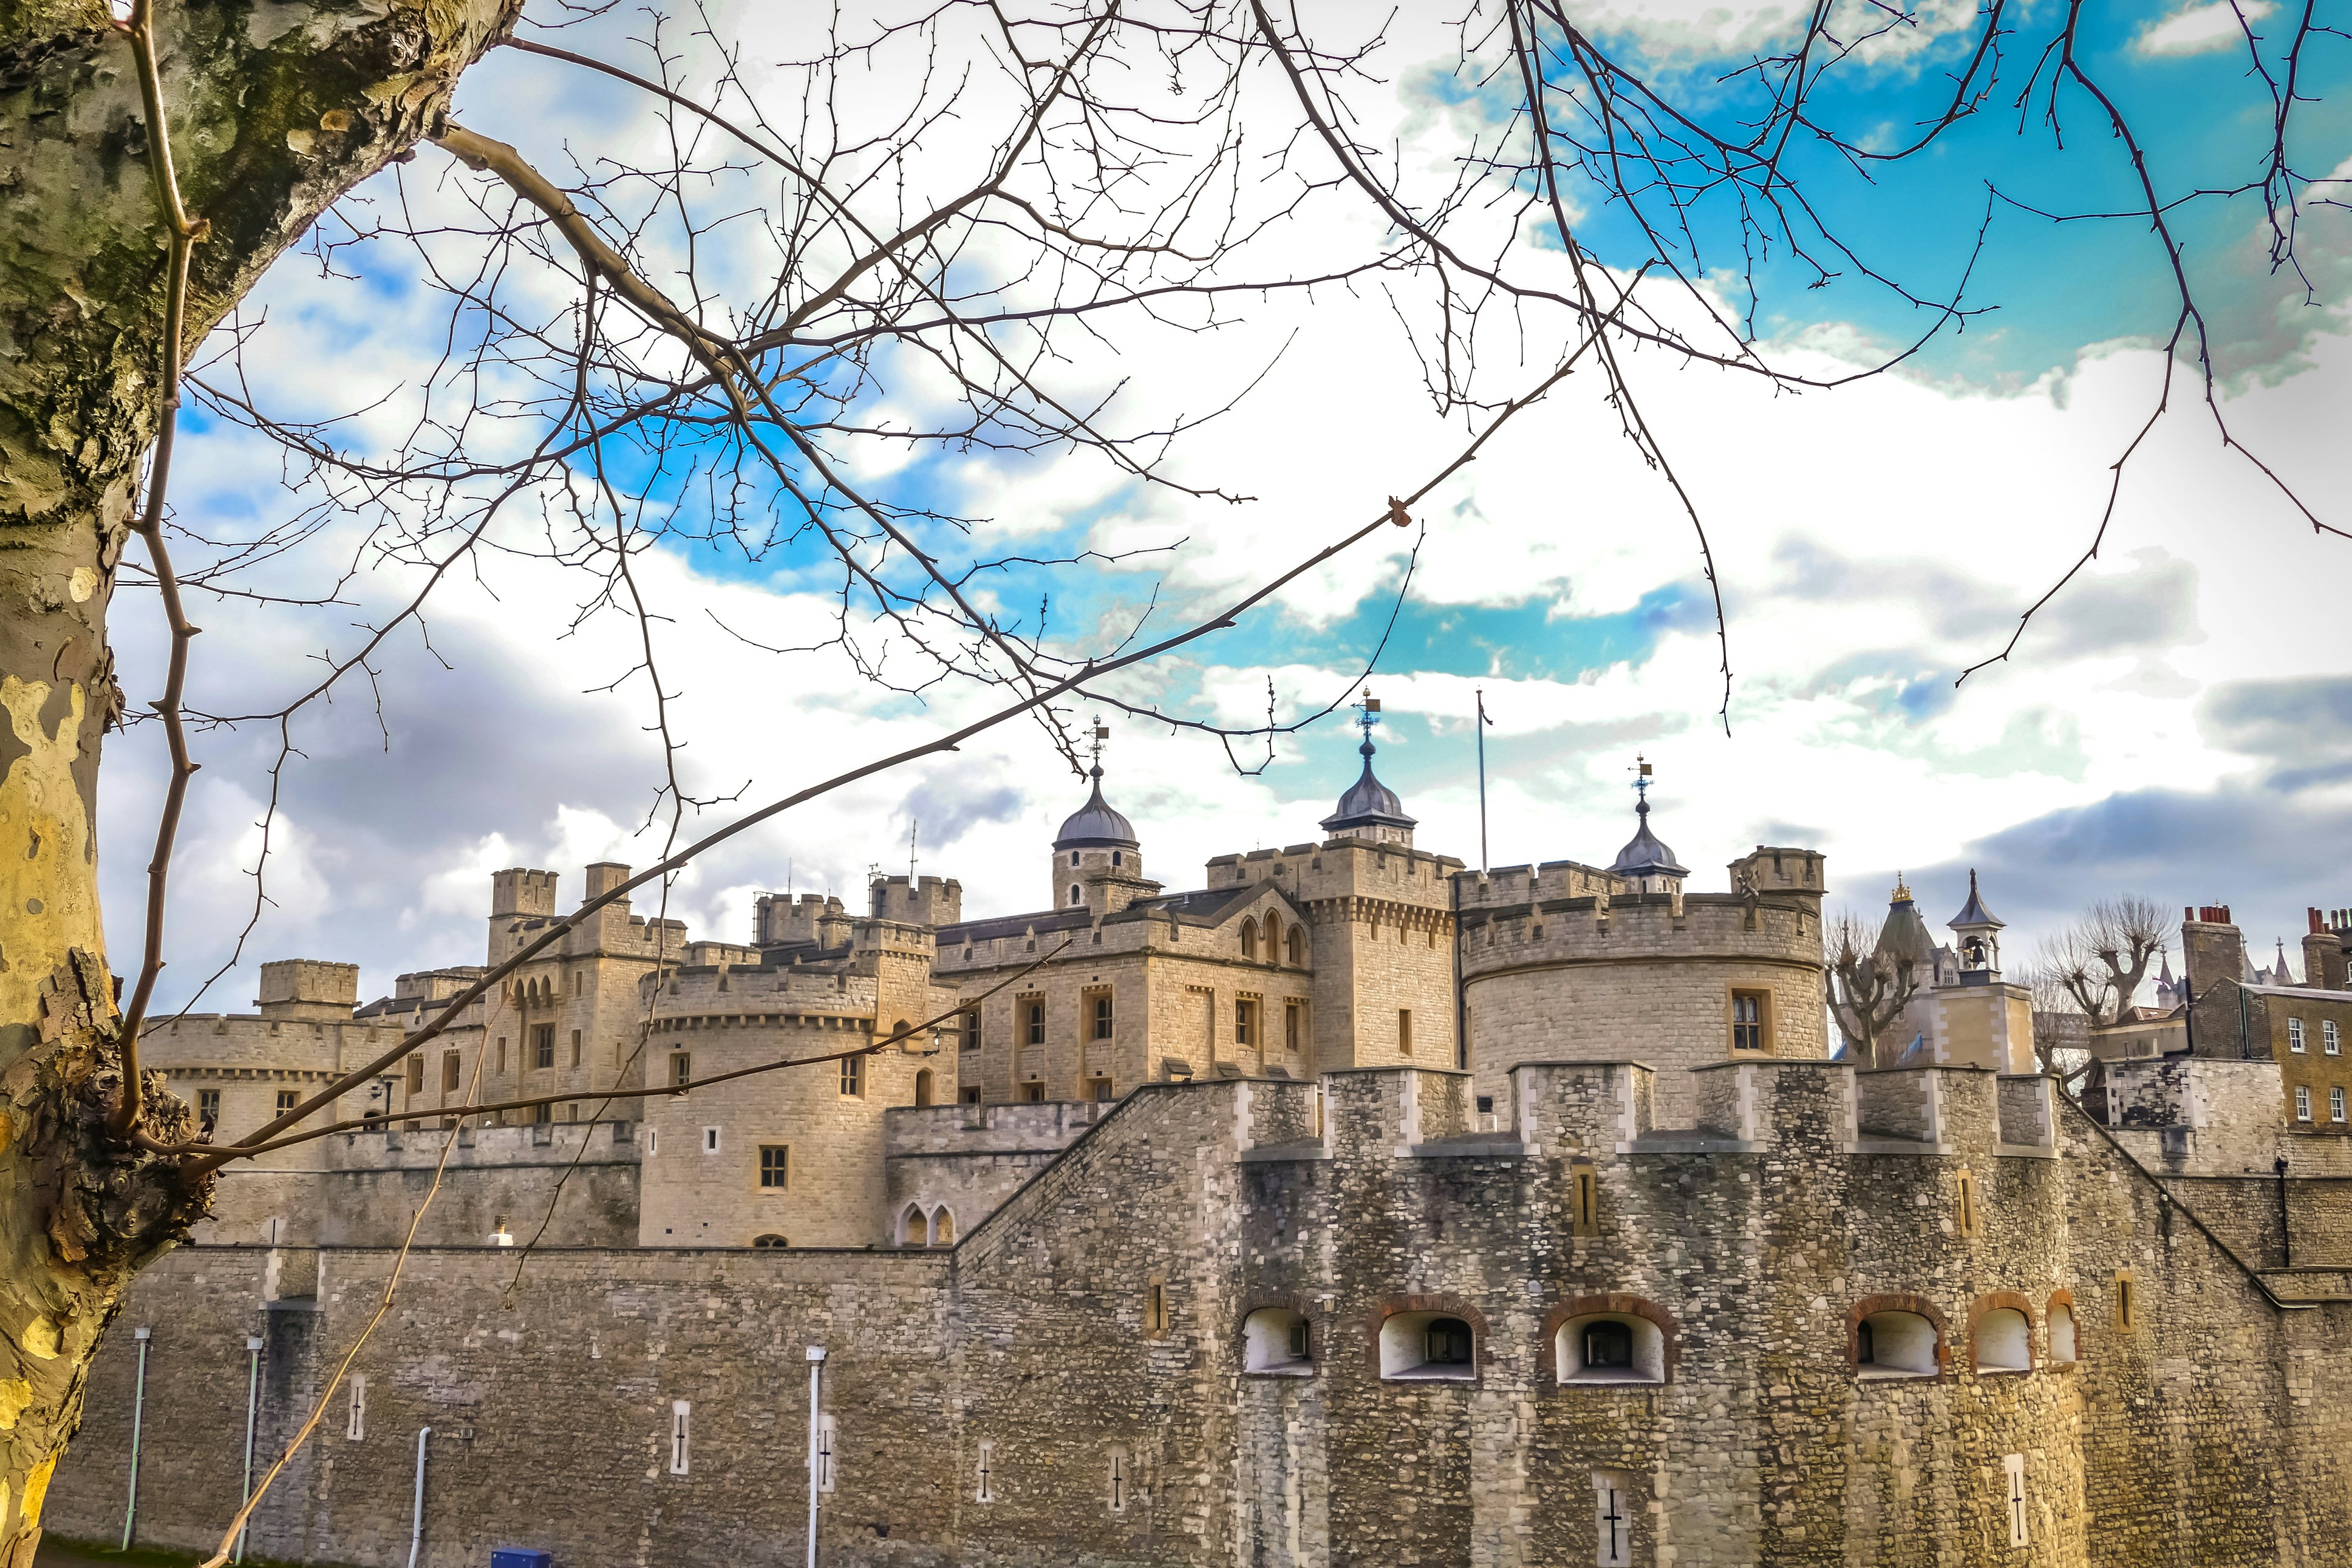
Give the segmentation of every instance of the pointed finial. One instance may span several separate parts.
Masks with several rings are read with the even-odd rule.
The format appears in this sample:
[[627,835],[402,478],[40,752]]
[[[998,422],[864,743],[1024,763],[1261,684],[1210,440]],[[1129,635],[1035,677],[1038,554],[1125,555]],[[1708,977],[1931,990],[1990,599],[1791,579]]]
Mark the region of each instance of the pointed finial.
[[1649,808],[1646,803],[1646,791],[1654,783],[1653,765],[1647,762],[1642,753],[1637,752],[1637,762],[1630,771],[1635,773],[1632,787],[1637,790],[1637,814],[1645,816]]
[[1898,871],[1897,879],[1890,900],[1895,902],[1909,901],[1913,896],[1906,884],[1903,873]]
[[1098,715],[1093,720],[1090,742],[1091,768],[1090,776],[1098,781],[1103,775],[1101,762],[1104,746],[1110,734],[1109,730]]
[[1371,731],[1380,721],[1381,710],[1381,700],[1372,695],[1368,685],[1363,689],[1359,702],[1355,704],[1358,717],[1355,721],[1363,733],[1363,741],[1360,752],[1368,758],[1374,754],[1375,749],[1370,739]]

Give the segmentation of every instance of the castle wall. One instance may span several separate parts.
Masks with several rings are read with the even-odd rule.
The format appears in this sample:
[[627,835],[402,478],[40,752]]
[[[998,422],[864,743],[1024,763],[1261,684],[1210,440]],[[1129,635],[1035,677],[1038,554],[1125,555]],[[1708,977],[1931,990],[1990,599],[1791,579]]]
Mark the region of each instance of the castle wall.
[[[415,1429],[433,1426],[425,1563],[452,1568],[496,1543],[551,1547],[561,1561],[698,1565],[800,1558],[808,1344],[822,1344],[836,1469],[821,1523],[823,1560],[836,1564],[1120,1563],[1548,1568],[1596,1562],[1596,1471],[1622,1487],[1636,1564],[2331,1564],[2352,1552],[2352,1303],[2285,1310],[2098,1128],[2062,1103],[2035,1146],[2031,1091],[1980,1069],[1896,1074],[1939,1136],[1907,1146],[1861,1131],[1855,1075],[1842,1064],[1781,1058],[1725,1065],[1700,1076],[1735,1140],[1645,1129],[1640,1066],[1528,1063],[1510,1075],[1506,1132],[1479,1131],[1466,1074],[1423,1070],[1338,1072],[1318,1085],[1241,1080],[1150,1087],[1129,1097],[950,1251],[555,1250],[534,1258],[511,1299],[512,1254],[427,1248],[356,1369],[369,1379],[369,1435],[342,1438],[344,1405],[256,1521],[255,1552],[377,1564],[404,1559]],[[263,1451],[274,1447],[375,1304],[389,1254],[184,1247],[134,1284],[121,1322],[152,1324],[142,1537],[195,1546],[233,1508],[247,1331],[265,1333]],[[88,1537],[119,1527],[132,1345],[118,1331],[92,1367],[88,1420],[49,1493],[52,1527]],[[1555,1331],[1601,1310],[1660,1328],[1661,1382],[1563,1383]],[[1475,1337],[1465,1376],[1394,1380],[1380,1371],[1382,1325],[1415,1311],[1458,1317]],[[1853,1363],[1856,1321],[1882,1309],[1922,1313],[1937,1324],[1937,1355],[1924,1376],[1872,1376]],[[1306,1315],[1316,1348],[1303,1376],[1248,1370],[1242,1325],[1261,1306]],[[1973,1326],[2003,1310],[2030,1320],[2031,1371],[1979,1367]],[[673,1400],[691,1401],[692,1464],[672,1475],[667,1438]],[[2080,1359],[2053,1361],[2052,1304],[2072,1299]],[[2011,1546],[2008,1455],[2023,1455],[2026,1544]]]
[[[1466,872],[1461,879],[1463,990],[1470,1031],[1470,1066],[1480,1095],[1503,1097],[1511,1068],[1528,1060],[1635,1059],[1658,1068],[1658,1115],[1663,1123],[1687,1125],[1696,1113],[1695,1091],[1685,1069],[1731,1058],[1732,992],[1756,990],[1770,996],[1766,1056],[1809,1058],[1828,1054],[1818,901],[1801,898],[1668,893],[1528,898],[1531,881],[1514,869],[1484,883]],[[1533,890],[1548,895],[1550,884],[1536,879]],[[1558,874],[1563,884],[1580,868],[1567,868]]]
[[445,1131],[435,1125],[418,1132],[403,1125],[333,1135],[288,1152],[275,1169],[238,1162],[223,1168],[210,1216],[194,1232],[201,1242],[289,1246],[397,1246],[440,1171],[439,1184],[417,1234],[428,1245],[482,1244],[503,1222],[514,1236],[560,1246],[635,1246],[639,1231],[639,1143],[631,1121],[463,1127],[442,1164]]
[[885,1111],[884,1130],[889,1210],[903,1240],[905,1210],[910,1205],[922,1211],[926,1225],[935,1229],[938,1212],[944,1208],[951,1218],[951,1235],[960,1235],[992,1212],[1110,1110],[1108,1103],[1050,1101],[1037,1104],[953,1104],[927,1109],[899,1108]]

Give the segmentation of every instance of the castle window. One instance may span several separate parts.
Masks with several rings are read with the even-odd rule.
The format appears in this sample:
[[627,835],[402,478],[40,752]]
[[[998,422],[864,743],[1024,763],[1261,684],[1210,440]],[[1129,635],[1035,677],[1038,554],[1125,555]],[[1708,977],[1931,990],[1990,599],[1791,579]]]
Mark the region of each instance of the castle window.
[[1410,1057],[1413,1051],[1413,1017],[1411,1008],[1399,1009],[1398,1017],[1398,1038],[1400,1053]]
[[774,1233],[763,1233],[754,1237],[751,1245],[755,1249],[786,1248],[790,1246],[788,1238],[782,1235]]
[[914,1105],[919,1108],[930,1107],[934,1102],[934,1075],[930,1068],[922,1068],[916,1074]]
[[2291,1053],[2303,1054],[2307,1050],[2304,1020],[2297,1018],[2288,1018],[2287,1024],[2289,1049]]
[[863,1097],[865,1076],[864,1072],[865,1059],[863,1055],[849,1055],[840,1060],[839,1092],[843,1097]]
[[960,1102],[968,1105],[978,1105],[982,1103],[982,1090],[977,1085],[962,1088],[960,1091]]
[[1234,1023],[1234,1043],[1237,1047],[1248,1047],[1256,1044],[1256,1001],[1246,998],[1237,998],[1235,1002]]
[[709,1154],[719,1152],[721,1128],[715,1126],[707,1126],[702,1129],[702,1152]]
[[1307,963],[1305,941],[1302,929],[1295,924],[1287,932],[1286,939],[1287,961],[1294,966],[1303,967]]
[[1027,1043],[1031,1045],[1044,1045],[1046,1038],[1046,1014],[1045,1002],[1040,998],[1024,1003],[1026,1016]]
[[1069,888],[1068,902],[1074,906],[1083,903],[1083,894],[1079,884],[1071,884]]
[[199,1089],[197,1095],[198,1115],[203,1127],[207,1132],[215,1127],[220,1114],[221,1105],[221,1091],[216,1089]]
[[1627,1478],[1622,1472],[1600,1470],[1592,1471],[1596,1512],[1596,1563],[1600,1568],[1628,1568],[1632,1562],[1632,1516],[1627,1505]]
[[671,1054],[669,1060],[671,1087],[683,1091],[691,1082],[691,1053],[680,1051]]
[[2074,1364],[2078,1359],[2078,1338],[2071,1305],[2054,1301],[2048,1310],[2047,1325],[2050,1359],[2055,1365]]
[[570,1052],[570,1066],[576,1068],[583,1063],[583,1031],[575,1029],[571,1031]]
[[1166,1336],[1171,1331],[1171,1316],[1167,1287],[1164,1279],[1155,1277],[1147,1281],[1144,1309],[1144,1331],[1147,1337],[1159,1338]]
[[1099,1040],[1110,1040],[1113,1037],[1113,996],[1108,993],[1099,993],[1094,996],[1092,1011],[1093,1038]]
[[820,1415],[814,1457],[817,1489],[822,1494],[835,1491],[837,1421],[833,1412],[825,1412]]
[[951,1213],[943,1206],[932,1215],[930,1229],[930,1246],[937,1247],[952,1247],[956,1237],[955,1223]]
[[1956,1173],[1956,1194],[1957,1214],[1959,1234],[1964,1237],[1973,1237],[1979,1233],[1979,1219],[1976,1185],[1972,1173],[1964,1168]]
[[2332,1121],[2341,1123],[2347,1121],[2347,1097],[2345,1088],[2341,1086],[2330,1087],[2330,1118]]
[[1663,1384],[1665,1380],[1665,1342],[1658,1323],[1633,1312],[1602,1312],[1570,1317],[1556,1331],[1553,1348],[1557,1381],[1562,1384]]
[[1123,866],[1123,851],[1113,850],[1110,863],[1116,868]]
[[1078,851],[1073,850],[1070,855],[1070,864],[1073,868],[1080,865],[1080,856]]
[[1381,1377],[1391,1380],[1475,1380],[1475,1335],[1468,1323],[1460,1318],[1440,1312],[1416,1311],[1394,1313],[1382,1321],[1379,1336]]
[[1734,990],[1730,996],[1730,1044],[1733,1050],[1762,1052],[1767,1047],[1769,1020],[1769,992],[1757,990]]
[[1090,1099],[1097,1103],[1108,1103],[1115,1098],[1113,1079],[1098,1076],[1089,1080]]
[[684,1400],[676,1400],[671,1406],[669,1472],[674,1475],[689,1474],[689,1432],[690,1403]]
[[460,1052],[452,1050],[444,1052],[441,1071],[441,1089],[444,1094],[453,1093],[459,1089],[462,1071]]
[[1130,1489],[1129,1458],[1125,1449],[1114,1447],[1108,1453],[1108,1504],[1113,1514],[1122,1513],[1129,1500]]
[[2310,1087],[2298,1085],[2294,1091],[2295,1116],[2297,1121],[2306,1122],[2312,1121],[2312,1103]]
[[555,1026],[551,1024],[532,1026],[532,1037],[533,1068],[552,1068],[555,1064]]
[[2136,1295],[2135,1281],[2129,1270],[2118,1270],[2115,1277],[2116,1327],[2119,1332],[2133,1332],[2137,1327]]
[[898,1240],[900,1246],[919,1247],[927,1246],[929,1241],[929,1221],[919,1206],[910,1204],[902,1215]]
[[532,1108],[532,1123],[541,1125],[552,1123],[552,1104],[542,1103]]
[[975,1500],[983,1503],[994,1501],[994,1496],[992,1486],[994,1442],[982,1439],[977,1445],[976,1480]]
[[2024,1479],[2025,1459],[2022,1452],[2004,1456],[2004,1472],[2008,1493],[2007,1511],[2010,1544],[2014,1548],[2030,1544]]
[[1598,1208],[1598,1172],[1591,1165],[1576,1165],[1571,1173],[1572,1234],[1579,1237],[1597,1237],[1600,1233]]
[[759,1184],[762,1189],[787,1190],[790,1184],[790,1146],[782,1144],[765,1144],[759,1148]]
[[2339,1055],[2341,1048],[2340,1030],[2337,1022],[2325,1019],[2322,1024],[2323,1051],[2329,1056]]
[[1313,1374],[1310,1321],[1303,1315],[1287,1308],[1268,1307],[1249,1313],[1244,1322],[1244,1369],[1249,1373],[1273,1375],[1305,1376]]
[[[280,1115],[295,1110],[299,1102],[299,1093],[294,1090],[278,1090],[276,1096],[276,1110]],[[2340,1101],[2341,1090],[2336,1090],[2337,1094]],[[2340,1113],[2336,1120],[2343,1120]]]
[[496,1039],[495,1058],[497,1072],[502,1075],[507,1071],[507,1037],[499,1036]]
[[1865,1316],[1855,1325],[1853,1351],[1858,1375],[1869,1380],[1937,1376],[1937,1331],[1934,1322],[1921,1314],[1899,1310],[1885,1310]]
[[979,1009],[973,1008],[961,1015],[961,1048],[965,1051],[976,1051],[982,1047],[982,1016]]
[[1040,1080],[1033,1079],[1021,1085],[1024,1102],[1033,1103],[1044,1103],[1045,1100],[1045,1085]]
[[[422,1095],[424,1083],[424,1059],[421,1053],[412,1053],[406,1060],[404,1075],[406,1082],[406,1092],[412,1096]],[[291,1109],[290,1104],[280,1103],[280,1110]]]
[[1284,1047],[1286,1053],[1296,1053],[1300,1049],[1303,1005],[1295,999],[1285,1003],[1284,1016]]
[[1258,929],[1255,921],[1244,919],[1240,928],[1240,940],[1241,954],[1244,960],[1255,960],[1258,954]]
[[348,1379],[348,1405],[346,1440],[352,1442],[363,1441],[365,1436],[366,1384],[364,1376],[354,1374]]
[[2032,1371],[2031,1326],[2024,1313],[2011,1308],[1998,1308],[1983,1313],[1975,1324],[1972,1350],[1978,1373],[2021,1373]]

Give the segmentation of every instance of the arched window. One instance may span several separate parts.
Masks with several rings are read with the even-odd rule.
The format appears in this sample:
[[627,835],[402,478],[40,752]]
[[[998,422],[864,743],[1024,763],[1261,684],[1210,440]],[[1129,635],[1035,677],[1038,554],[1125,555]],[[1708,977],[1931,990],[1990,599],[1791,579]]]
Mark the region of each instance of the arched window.
[[1922,1314],[1900,1310],[1885,1310],[1866,1314],[1856,1323],[1853,1351],[1858,1375],[1866,1378],[1934,1377],[1938,1373],[1937,1332],[1935,1323]]
[[1293,924],[1286,935],[1287,960],[1292,965],[1302,967],[1306,964],[1306,944],[1302,928]]
[[1111,863],[1114,868],[1123,867],[1123,852],[1114,850],[1111,857]]
[[1269,1307],[1252,1311],[1244,1321],[1244,1363],[1246,1373],[1304,1377],[1313,1373],[1311,1325],[1307,1317],[1287,1307]]
[[784,1236],[773,1233],[762,1233],[753,1238],[751,1244],[753,1248],[782,1248],[789,1247],[789,1241]]
[[1258,951],[1258,931],[1255,920],[1245,919],[1241,924],[1240,932],[1241,954],[1246,960],[1255,960]]
[[927,1218],[919,1205],[909,1205],[902,1215],[898,1240],[900,1245],[909,1247],[926,1247],[929,1243],[929,1226]]
[[1278,963],[1280,960],[1280,948],[1279,936],[1281,926],[1277,917],[1270,912],[1263,919],[1263,937],[1265,958],[1270,963]]
[[1557,1381],[1562,1384],[1661,1384],[1666,1381],[1665,1337],[1657,1322],[1633,1311],[1586,1312],[1568,1318],[1557,1330],[1553,1348]]
[[1379,1339],[1382,1378],[1393,1380],[1475,1380],[1475,1333],[1465,1320],[1441,1312],[1412,1311],[1391,1314],[1381,1324]]
[[931,1068],[919,1069],[916,1076],[914,1105],[919,1108],[931,1107],[934,1103],[934,1076]]
[[2020,1373],[2032,1371],[2031,1324],[2025,1313],[2013,1308],[2000,1307],[1979,1313],[1974,1325],[1972,1348],[1976,1370],[1980,1373]]
[[2066,1300],[2053,1300],[2047,1311],[2047,1330],[2050,1359],[2054,1364],[2070,1365],[2079,1361],[2077,1332],[2070,1299]]
[[1079,884],[1070,884],[1068,900],[1071,905],[1075,906],[1083,902],[1083,894]]
[[930,1246],[937,1247],[952,1247],[956,1238],[955,1222],[950,1212],[943,1206],[932,1215],[930,1226]]
[[1073,868],[1080,865],[1080,853],[1073,849],[1070,856],[1070,864]]

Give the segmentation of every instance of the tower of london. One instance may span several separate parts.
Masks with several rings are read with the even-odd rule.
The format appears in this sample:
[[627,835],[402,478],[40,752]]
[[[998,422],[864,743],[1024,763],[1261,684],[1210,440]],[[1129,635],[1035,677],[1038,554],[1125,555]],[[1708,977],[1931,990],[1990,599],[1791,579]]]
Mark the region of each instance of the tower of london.
[[[2314,917],[2303,986],[2251,978],[2225,919],[2198,922],[2179,1016],[2147,1008],[2100,1047],[2096,1091],[2079,1103],[2037,1065],[2032,998],[2002,971],[1999,888],[1970,883],[1939,942],[1900,887],[1880,939],[1916,957],[1923,983],[1876,1061],[1838,1038],[1823,988],[1824,855],[1799,845],[1740,847],[1716,878],[1682,865],[1645,788],[1616,854],[1482,869],[1425,847],[1366,738],[1360,778],[1297,844],[1216,856],[1179,892],[1099,763],[1037,863],[1034,910],[970,912],[955,879],[877,875],[858,910],[828,895],[763,894],[740,942],[608,904],[332,1117],[354,1125],[226,1174],[214,1218],[131,1291],[143,1362],[118,1333],[94,1370],[88,1420],[47,1504],[58,1530],[95,1537],[121,1525],[134,1375],[144,1380],[142,1539],[206,1542],[240,1495],[228,1423],[253,1385],[265,1450],[301,1423],[400,1267],[394,1309],[253,1527],[256,1552],[337,1563],[477,1563],[493,1544],[543,1547],[558,1563],[801,1562],[814,1490],[817,1562],[880,1564],[1490,1565],[2331,1563],[2352,1558],[2352,1247],[2345,1127],[2291,1112],[2337,1085],[2315,1045],[2352,1023],[2344,925]],[[301,959],[266,965],[256,1014],[163,1022],[145,1048],[225,1139],[420,1026],[486,969],[419,968],[363,1005],[351,965]],[[559,917],[556,875],[520,868],[491,879],[484,959],[498,963]],[[432,1460],[412,1538],[410,1466],[421,1444]],[[627,868],[594,865],[585,897],[619,886]]]

